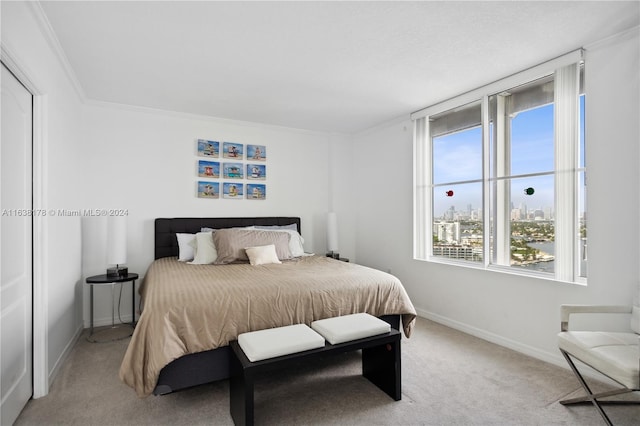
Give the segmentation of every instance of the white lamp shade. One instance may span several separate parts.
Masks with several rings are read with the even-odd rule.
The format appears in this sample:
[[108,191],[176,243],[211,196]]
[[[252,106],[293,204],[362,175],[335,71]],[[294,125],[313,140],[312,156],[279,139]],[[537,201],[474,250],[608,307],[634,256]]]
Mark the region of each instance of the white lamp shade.
[[111,265],[121,265],[126,263],[127,255],[127,227],[126,216],[109,216],[108,220],[107,241],[107,263]]
[[337,217],[335,212],[329,212],[327,219],[327,247],[328,251],[338,251],[338,236],[337,221]]

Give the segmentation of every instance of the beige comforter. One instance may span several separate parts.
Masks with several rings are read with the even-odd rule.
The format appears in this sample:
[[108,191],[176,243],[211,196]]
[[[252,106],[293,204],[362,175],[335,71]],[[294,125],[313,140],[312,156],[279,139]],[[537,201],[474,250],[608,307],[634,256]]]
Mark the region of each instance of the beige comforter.
[[120,368],[120,378],[141,396],[152,394],[161,369],[173,360],[186,354],[204,351],[226,345],[243,332],[301,323],[309,324],[315,320],[353,313],[366,312],[376,316],[401,313],[404,332],[408,338],[415,321],[415,310],[400,281],[392,275],[373,269],[320,256],[311,256],[278,264],[252,266],[248,264],[214,265],[190,265],[173,258],[162,258],[153,262],[146,274],[142,290],[144,308]]

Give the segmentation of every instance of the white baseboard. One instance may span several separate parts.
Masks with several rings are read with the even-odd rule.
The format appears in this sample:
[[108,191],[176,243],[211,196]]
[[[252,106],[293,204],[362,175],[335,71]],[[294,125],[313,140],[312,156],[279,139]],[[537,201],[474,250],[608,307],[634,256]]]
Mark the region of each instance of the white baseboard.
[[49,374],[48,382],[50,387],[60,370],[64,363],[67,359],[76,343],[80,337],[83,331],[83,327],[79,326],[73,336],[70,340],[61,354],[56,361],[54,365]]
[[543,361],[568,369],[568,365],[560,353],[554,354],[541,350],[484,330],[469,325],[440,315],[429,312],[425,310],[416,308],[416,311],[419,316],[479,338],[513,350]]
[[[566,370],[570,370],[569,366],[558,350],[558,354],[554,354],[544,351],[538,349],[504,337],[469,325],[416,307],[416,311],[419,316],[465,333],[529,356],[560,367]],[[615,386],[619,386],[595,370],[579,361],[574,359],[574,362],[583,376],[605,383]],[[578,388],[578,383],[576,380],[576,385]]]

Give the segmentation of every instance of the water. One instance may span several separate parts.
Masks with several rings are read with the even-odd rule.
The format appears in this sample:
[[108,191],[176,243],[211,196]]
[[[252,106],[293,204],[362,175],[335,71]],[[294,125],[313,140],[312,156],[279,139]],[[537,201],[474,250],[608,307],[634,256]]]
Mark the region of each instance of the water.
[[[545,262],[540,262],[527,265],[522,267],[525,269],[553,273],[554,269],[555,261],[549,261]],[[533,242],[526,244],[529,246],[551,255],[555,255],[555,246],[554,242]]]
[[551,255],[555,255],[555,243],[553,242],[533,242],[526,244],[529,246]]

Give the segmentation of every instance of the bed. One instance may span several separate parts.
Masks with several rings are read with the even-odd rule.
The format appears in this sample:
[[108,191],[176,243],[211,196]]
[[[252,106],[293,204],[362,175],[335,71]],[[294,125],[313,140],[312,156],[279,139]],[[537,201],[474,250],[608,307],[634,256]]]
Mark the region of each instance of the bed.
[[222,229],[256,226],[282,226],[294,224],[297,231],[301,230],[300,219],[296,217],[256,217],[252,218],[176,218],[155,220],[155,260],[150,266],[141,285],[142,312],[120,368],[120,378],[142,397],[152,394],[159,395],[229,377],[229,342],[243,332],[298,323],[309,323],[313,320],[359,312],[367,312],[382,318],[409,337],[415,321],[415,309],[398,279],[383,272],[321,256],[302,256],[276,264],[253,265],[239,262],[222,265],[193,265],[178,261],[179,250],[176,234],[196,234],[203,228]]

